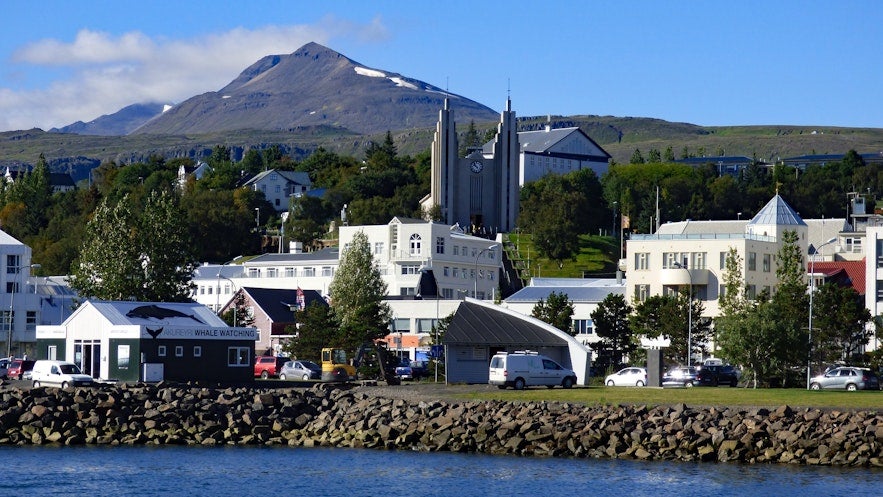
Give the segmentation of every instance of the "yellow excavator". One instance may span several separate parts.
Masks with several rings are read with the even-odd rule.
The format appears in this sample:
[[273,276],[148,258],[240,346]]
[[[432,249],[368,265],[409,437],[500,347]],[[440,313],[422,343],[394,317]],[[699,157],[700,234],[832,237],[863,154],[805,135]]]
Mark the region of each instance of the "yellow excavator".
[[396,385],[401,382],[394,372],[395,363],[389,355],[387,350],[382,344],[366,343],[359,347],[354,358],[351,362],[347,360],[347,355],[345,350],[341,348],[323,348],[321,352],[322,382],[342,382],[355,381],[359,379],[359,369],[362,365],[371,370],[371,376],[376,376],[390,385]]

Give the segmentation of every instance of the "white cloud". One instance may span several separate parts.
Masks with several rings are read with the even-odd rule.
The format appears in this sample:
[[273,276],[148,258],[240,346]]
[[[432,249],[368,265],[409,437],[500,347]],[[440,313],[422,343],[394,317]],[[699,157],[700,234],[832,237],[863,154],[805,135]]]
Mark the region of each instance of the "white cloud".
[[59,127],[80,120],[87,121],[134,103],[149,102],[176,103],[195,95],[220,89],[247,67],[267,55],[290,53],[311,41],[326,45],[331,38],[353,38],[362,42],[386,38],[387,33],[379,17],[365,25],[358,25],[332,17],[328,17],[313,25],[267,26],[255,29],[237,28],[225,32],[197,38],[179,39],[155,38],[140,32],[129,32],[117,36],[83,28],[70,43],[54,39],[43,39],[24,46],[14,54],[13,63],[27,67],[12,69],[26,72],[28,67],[60,68],[66,76],[41,88],[20,90],[0,87],[0,130]]

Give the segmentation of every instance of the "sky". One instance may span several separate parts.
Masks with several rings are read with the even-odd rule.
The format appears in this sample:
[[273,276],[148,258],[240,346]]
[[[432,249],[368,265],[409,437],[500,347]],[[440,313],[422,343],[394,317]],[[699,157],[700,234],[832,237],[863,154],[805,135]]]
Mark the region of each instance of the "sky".
[[134,103],[157,102],[174,104],[201,93],[219,90],[264,55],[292,53],[308,42],[317,42],[365,66],[418,79],[502,111],[508,97],[517,116],[596,115],[646,117],[711,126],[762,124],[883,128],[883,2],[876,0],[679,1],[369,0],[248,0],[4,0],[0,29],[0,131],[61,127],[80,120],[86,122]]

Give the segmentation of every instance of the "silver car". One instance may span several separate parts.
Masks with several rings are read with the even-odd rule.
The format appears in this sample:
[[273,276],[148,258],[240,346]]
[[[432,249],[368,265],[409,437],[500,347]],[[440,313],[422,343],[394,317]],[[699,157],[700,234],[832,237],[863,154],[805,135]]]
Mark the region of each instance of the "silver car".
[[308,380],[321,378],[321,366],[311,361],[302,360],[286,361],[283,365],[279,375],[280,380],[297,379]]
[[810,390],[835,389],[844,389],[848,391],[853,391],[866,389],[875,390],[880,389],[879,379],[870,369],[855,367],[838,367],[828,371],[824,374],[813,377],[810,382]]

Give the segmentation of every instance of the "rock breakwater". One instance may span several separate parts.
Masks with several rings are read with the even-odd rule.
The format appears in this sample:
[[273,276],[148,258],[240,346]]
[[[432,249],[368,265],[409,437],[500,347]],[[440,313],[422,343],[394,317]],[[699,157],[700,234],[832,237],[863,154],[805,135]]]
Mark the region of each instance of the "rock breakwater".
[[789,408],[730,408],[674,406],[593,406],[548,402],[517,403],[501,401],[462,402],[395,399],[367,394],[359,388],[343,388],[320,384],[308,389],[240,387],[220,388],[180,385],[122,385],[77,389],[36,388],[32,389],[0,388],[0,445],[62,444],[67,445],[163,445],[170,444],[327,446],[562,457],[623,458],[629,459],[883,467],[883,413]]

